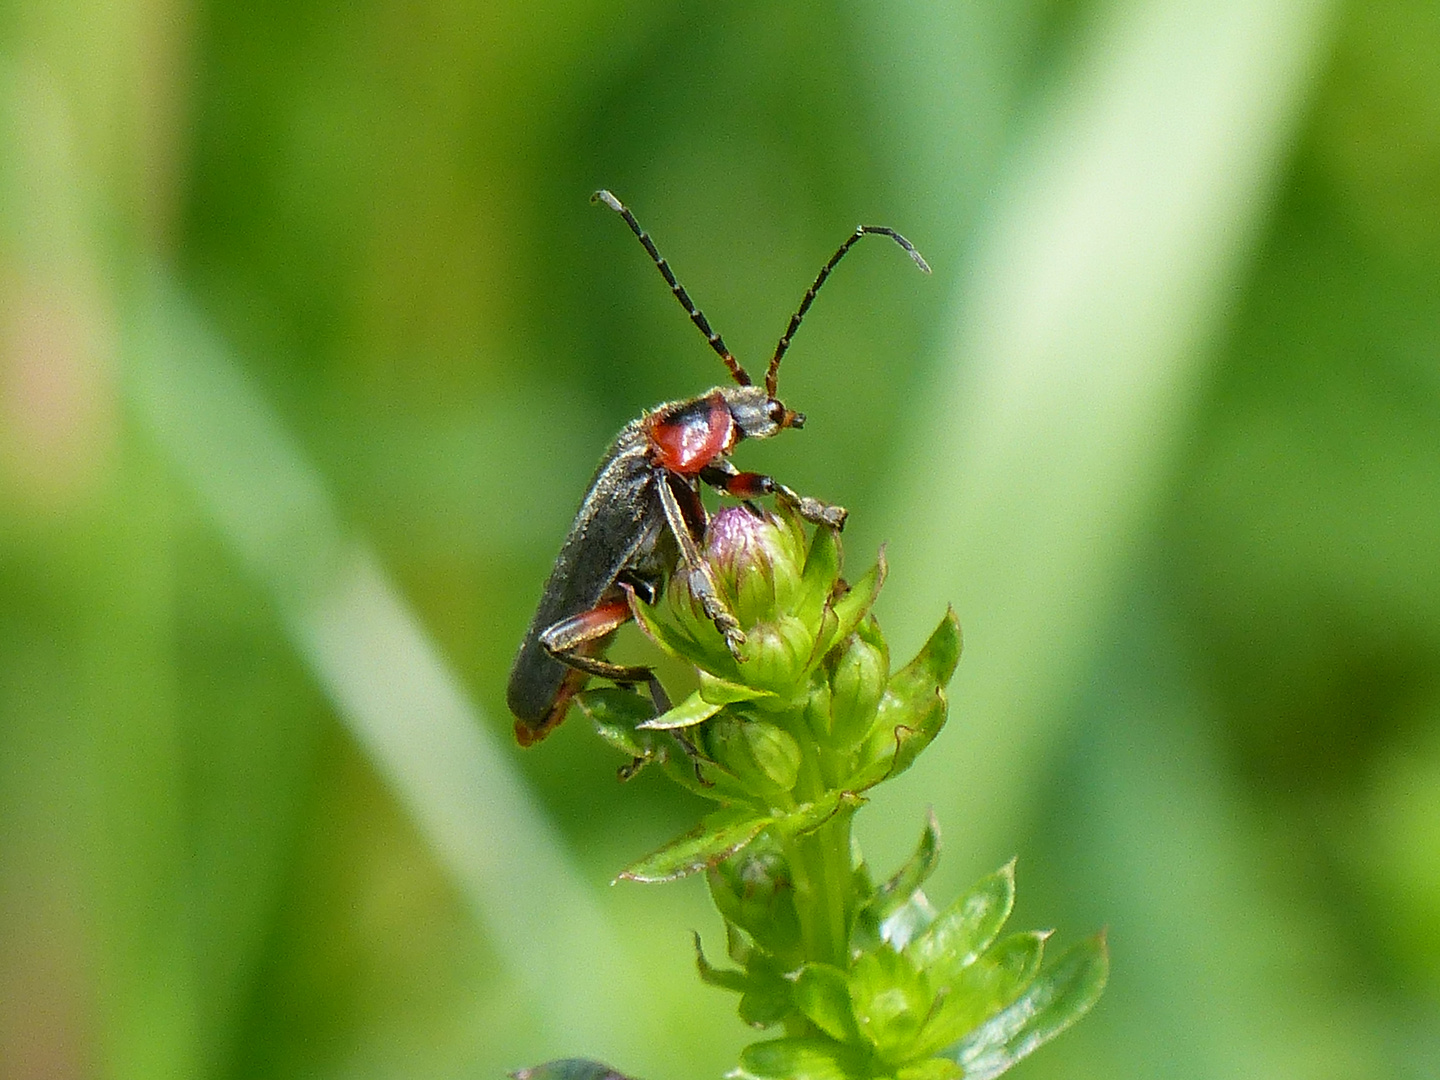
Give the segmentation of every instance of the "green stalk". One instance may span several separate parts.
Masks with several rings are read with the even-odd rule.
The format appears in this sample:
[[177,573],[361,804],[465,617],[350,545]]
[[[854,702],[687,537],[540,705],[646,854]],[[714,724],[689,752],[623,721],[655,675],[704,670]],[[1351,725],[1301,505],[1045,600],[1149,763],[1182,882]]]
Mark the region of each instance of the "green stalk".
[[[818,827],[794,836],[782,845],[793,876],[797,913],[799,917],[806,959],[830,964],[844,969],[847,965],[848,942],[852,913],[851,892],[851,825],[854,809],[846,806]],[[822,762],[807,752],[796,789],[796,797],[802,801],[817,801],[830,792]],[[797,727],[804,720],[796,716]]]
[[844,964],[846,916],[843,894],[836,891],[833,850],[836,831],[848,842],[848,822],[831,821],[808,834],[793,839],[782,846],[792,875],[805,959],[840,966]]

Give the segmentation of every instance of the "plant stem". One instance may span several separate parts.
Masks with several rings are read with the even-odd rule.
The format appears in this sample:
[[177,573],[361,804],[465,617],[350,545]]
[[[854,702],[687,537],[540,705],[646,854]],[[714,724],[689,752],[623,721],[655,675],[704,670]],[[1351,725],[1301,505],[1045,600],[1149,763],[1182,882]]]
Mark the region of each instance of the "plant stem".
[[850,915],[850,840],[853,809],[846,807],[814,830],[795,837],[784,846],[794,883],[796,905],[806,959],[846,968]]

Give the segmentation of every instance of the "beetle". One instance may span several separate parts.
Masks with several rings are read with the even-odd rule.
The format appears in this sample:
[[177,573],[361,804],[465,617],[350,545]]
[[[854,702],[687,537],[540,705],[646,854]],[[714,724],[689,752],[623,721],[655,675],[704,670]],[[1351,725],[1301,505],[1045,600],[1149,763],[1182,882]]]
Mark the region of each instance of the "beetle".
[[797,493],[767,475],[739,471],[726,459],[739,440],[768,438],[804,424],[805,416],[788,408],[776,397],[779,365],[794,335],[830,272],[861,237],[876,234],[891,237],[926,274],[931,270],[912,244],[892,228],[860,225],[823,266],[791,318],[770,359],[763,386],[757,386],[683,288],[631,211],[606,189],[591,196],[619,215],[639,240],[686,313],[724,363],[736,385],[716,386],[698,397],[661,404],[625,426],[602,457],[558,555],[510,673],[507,696],[518,742],[525,747],[545,738],[564,718],[572,699],[593,675],[628,685],[647,683],[659,711],[669,704],[651,668],[613,664],[602,655],[614,633],[631,617],[630,594],[654,604],[673,575],[679,571],[736,658],[746,638],[700,553],[708,518],[699,493],[701,482],[742,500],[771,495],[791,506],[808,522],[842,528],[846,510]]

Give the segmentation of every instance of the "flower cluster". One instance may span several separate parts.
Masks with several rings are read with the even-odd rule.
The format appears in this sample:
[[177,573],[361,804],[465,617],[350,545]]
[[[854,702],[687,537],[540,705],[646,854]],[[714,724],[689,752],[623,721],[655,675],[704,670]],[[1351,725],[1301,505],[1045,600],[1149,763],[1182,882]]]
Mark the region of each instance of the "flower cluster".
[[1013,863],[986,878],[939,912],[921,889],[939,857],[939,831],[932,817],[914,855],[891,878],[877,884],[852,844],[851,821],[870,788],[904,771],[937,735],[948,716],[945,690],[959,658],[961,634],[949,612],[913,660],[892,672],[888,647],[870,610],[885,578],[884,558],[852,586],[843,580],[838,535],[829,527],[808,528],[790,509],[771,514],[741,506],[717,514],[707,531],[704,572],[739,621],[746,638],[734,654],[703,611],[686,574],[677,574],[667,595],[654,607],[633,599],[635,618],[659,647],[697,667],[697,690],[658,717],[646,698],[622,688],[592,688],[577,699],[603,738],[632,759],[625,772],[656,761],[673,780],[717,804],[699,827],[630,866],[619,876],[652,883],[704,871],[725,927],[730,967],[713,965],[695,941],[700,977],[739,994],[739,1016],[756,1027],[780,1026],[784,1034],[747,1047],[735,1076],[765,1080],[823,1076],[837,1080],[945,1080],[996,1076],[1087,1012],[1103,988],[1108,966],[1102,937],[1083,942],[1044,966],[1046,932],[1001,933],[1014,901]]

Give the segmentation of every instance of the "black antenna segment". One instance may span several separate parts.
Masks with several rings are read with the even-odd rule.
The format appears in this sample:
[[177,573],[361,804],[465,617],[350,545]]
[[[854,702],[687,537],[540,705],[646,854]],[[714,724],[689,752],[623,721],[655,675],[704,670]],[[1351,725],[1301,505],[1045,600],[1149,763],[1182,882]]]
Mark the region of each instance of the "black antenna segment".
[[[720,334],[712,329],[705,316],[693,302],[684,288],[677,280],[666,261],[659,253],[650,237],[641,227],[631,211],[608,190],[600,189],[591,196],[591,203],[600,202],[620,215],[644,247],[673,293],[698,329],[704,334],[708,343],[724,362],[732,377],[739,385],[748,386],[753,382],[749,375],[727,348]],[[831,265],[840,258],[838,254]],[[855,240],[853,236],[847,245]],[[772,368],[778,361],[772,361]]]
[[924,259],[911,243],[899,233],[887,227],[861,225],[846,240],[822,268],[813,283],[807,291],[777,345],[768,367],[765,379],[766,395],[773,399],[776,395],[779,365],[793,337],[821,287],[832,271],[853,245],[866,235],[878,234],[890,237],[903,249],[923,272],[930,273],[931,269]]

